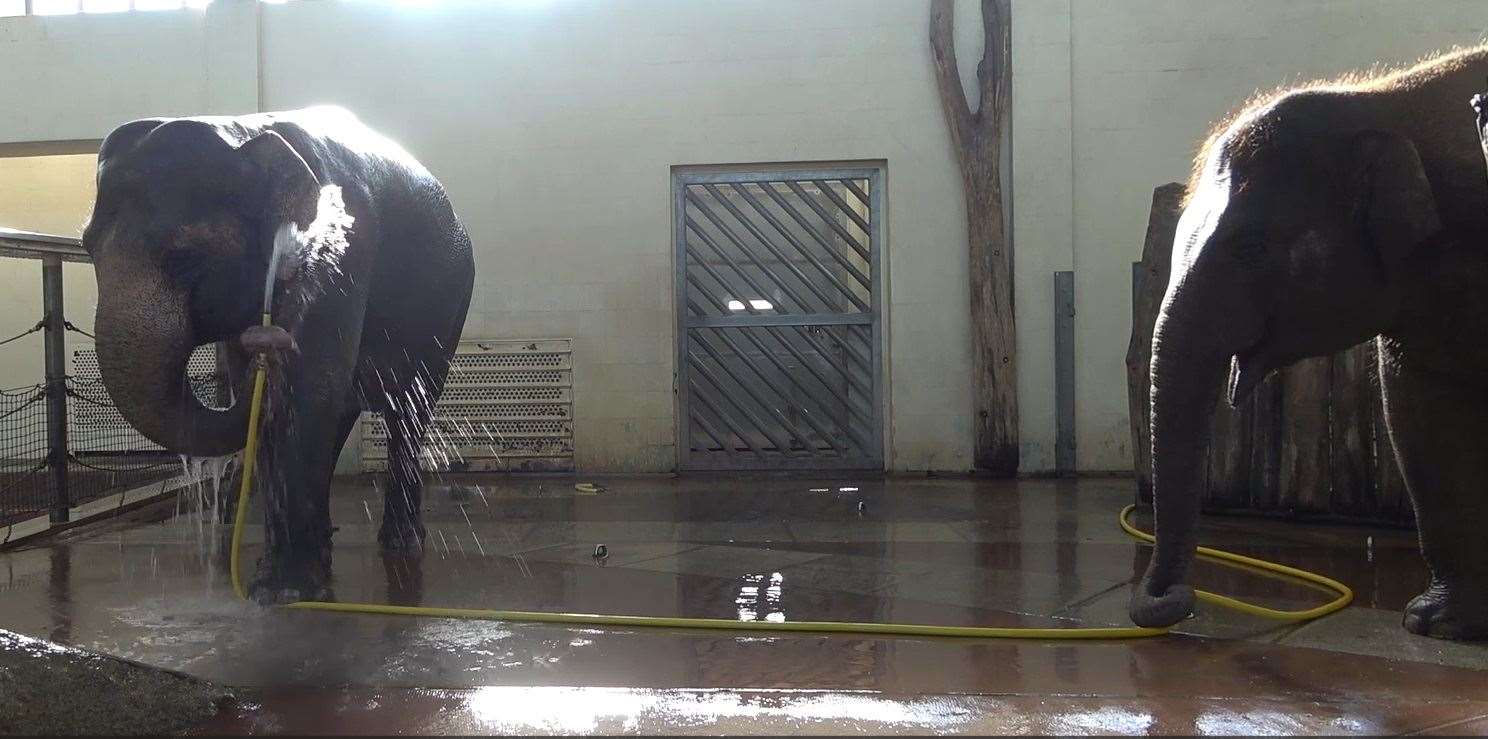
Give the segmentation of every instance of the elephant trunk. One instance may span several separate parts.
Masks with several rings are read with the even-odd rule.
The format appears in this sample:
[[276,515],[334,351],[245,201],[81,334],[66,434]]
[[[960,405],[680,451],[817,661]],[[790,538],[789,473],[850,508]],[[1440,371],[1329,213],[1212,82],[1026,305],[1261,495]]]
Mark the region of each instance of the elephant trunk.
[[1156,544],[1148,569],[1132,598],[1129,614],[1137,625],[1148,627],[1167,627],[1185,618],[1193,609],[1195,594],[1185,581],[1196,553],[1198,521],[1205,460],[1211,433],[1213,412],[1233,356],[1256,324],[1252,310],[1241,301],[1225,301],[1222,296],[1229,290],[1180,285],[1166,297],[1154,331],[1151,369],[1152,475]]
[[[99,299],[96,322],[98,360],[104,385],[124,418],[148,439],[176,453],[194,456],[218,456],[235,452],[244,446],[249,403],[239,401],[226,411],[209,408],[196,397],[187,381],[186,364],[196,343],[185,294],[168,286],[162,276],[144,275],[136,268],[121,274],[107,265],[98,265]],[[244,388],[238,388],[235,398],[245,398]]]

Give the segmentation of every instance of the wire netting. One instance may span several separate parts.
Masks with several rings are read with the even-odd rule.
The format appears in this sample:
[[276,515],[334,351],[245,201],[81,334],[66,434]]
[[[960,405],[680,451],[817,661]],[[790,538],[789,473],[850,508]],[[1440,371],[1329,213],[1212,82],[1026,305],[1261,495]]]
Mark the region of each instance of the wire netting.
[[[86,375],[65,378],[68,442],[65,460],[68,505],[75,506],[171,479],[183,472],[180,458],[143,437],[124,420],[96,373],[96,362],[88,361]],[[46,385],[40,384],[0,391],[0,527],[45,514],[59,504],[59,495],[56,471],[49,460],[48,405]],[[198,371],[186,377],[194,394],[209,406],[220,407],[232,404],[208,351],[192,365]],[[74,352],[74,359],[93,354],[89,348]],[[85,331],[69,325],[69,330],[86,335]]]
[[162,480],[181,471],[181,464],[177,456],[169,453],[145,439],[123,419],[100,380],[67,378],[69,431],[68,440],[68,491],[73,505],[85,503],[106,495]]
[[50,508],[55,498],[48,480],[47,459],[48,452],[46,394],[42,385],[0,390],[0,525],[34,516]]

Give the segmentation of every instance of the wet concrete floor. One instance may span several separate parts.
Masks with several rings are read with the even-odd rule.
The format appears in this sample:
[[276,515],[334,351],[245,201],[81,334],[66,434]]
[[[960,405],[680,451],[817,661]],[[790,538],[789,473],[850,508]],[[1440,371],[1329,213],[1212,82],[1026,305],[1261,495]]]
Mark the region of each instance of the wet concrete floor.
[[[1488,647],[1415,638],[1399,628],[1400,610],[1427,578],[1411,532],[1217,518],[1206,521],[1204,543],[1326,573],[1356,589],[1355,606],[1319,623],[1287,627],[1208,607],[1169,637],[1125,642],[1002,641],[616,629],[267,610],[234,600],[225,577],[221,529],[188,512],[162,522],[87,529],[45,546],[0,554],[0,627],[181,672],[237,689],[241,701],[195,729],[196,733],[840,733],[1324,733],[1488,732]],[[422,558],[381,556],[375,544],[380,480],[340,479],[333,492],[335,593],[340,600],[457,607],[715,617],[741,620],[829,620],[1039,626],[1123,625],[1130,581],[1145,565],[1147,552],[1118,530],[1114,515],[1132,497],[1130,480],[1028,481],[826,477],[639,477],[604,479],[600,495],[575,492],[571,478],[446,477],[428,489],[429,545]],[[1213,565],[1199,566],[1198,586],[1284,608],[1319,604],[1329,596],[1308,587]]]

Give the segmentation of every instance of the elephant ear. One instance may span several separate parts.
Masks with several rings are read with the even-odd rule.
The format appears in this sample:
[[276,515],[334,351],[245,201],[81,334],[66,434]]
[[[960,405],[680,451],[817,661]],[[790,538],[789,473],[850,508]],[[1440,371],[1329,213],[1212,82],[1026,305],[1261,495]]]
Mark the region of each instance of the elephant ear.
[[241,144],[240,153],[259,169],[263,178],[265,213],[266,222],[278,226],[292,222],[302,229],[307,229],[315,219],[321,184],[305,161],[281,135],[273,131],[267,131]]
[[1431,186],[1415,146],[1407,138],[1384,132],[1365,132],[1355,140],[1355,160],[1361,167],[1359,207],[1364,235],[1377,254],[1387,276],[1394,274],[1418,246],[1439,232],[1442,227]]

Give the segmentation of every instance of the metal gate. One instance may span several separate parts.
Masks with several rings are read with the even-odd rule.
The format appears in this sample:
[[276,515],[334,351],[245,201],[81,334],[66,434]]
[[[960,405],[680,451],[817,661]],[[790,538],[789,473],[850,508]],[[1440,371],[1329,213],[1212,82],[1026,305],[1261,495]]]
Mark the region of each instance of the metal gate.
[[883,469],[881,272],[883,194],[882,172],[878,167],[757,172],[680,172],[673,175],[678,312],[679,466],[683,469]]

